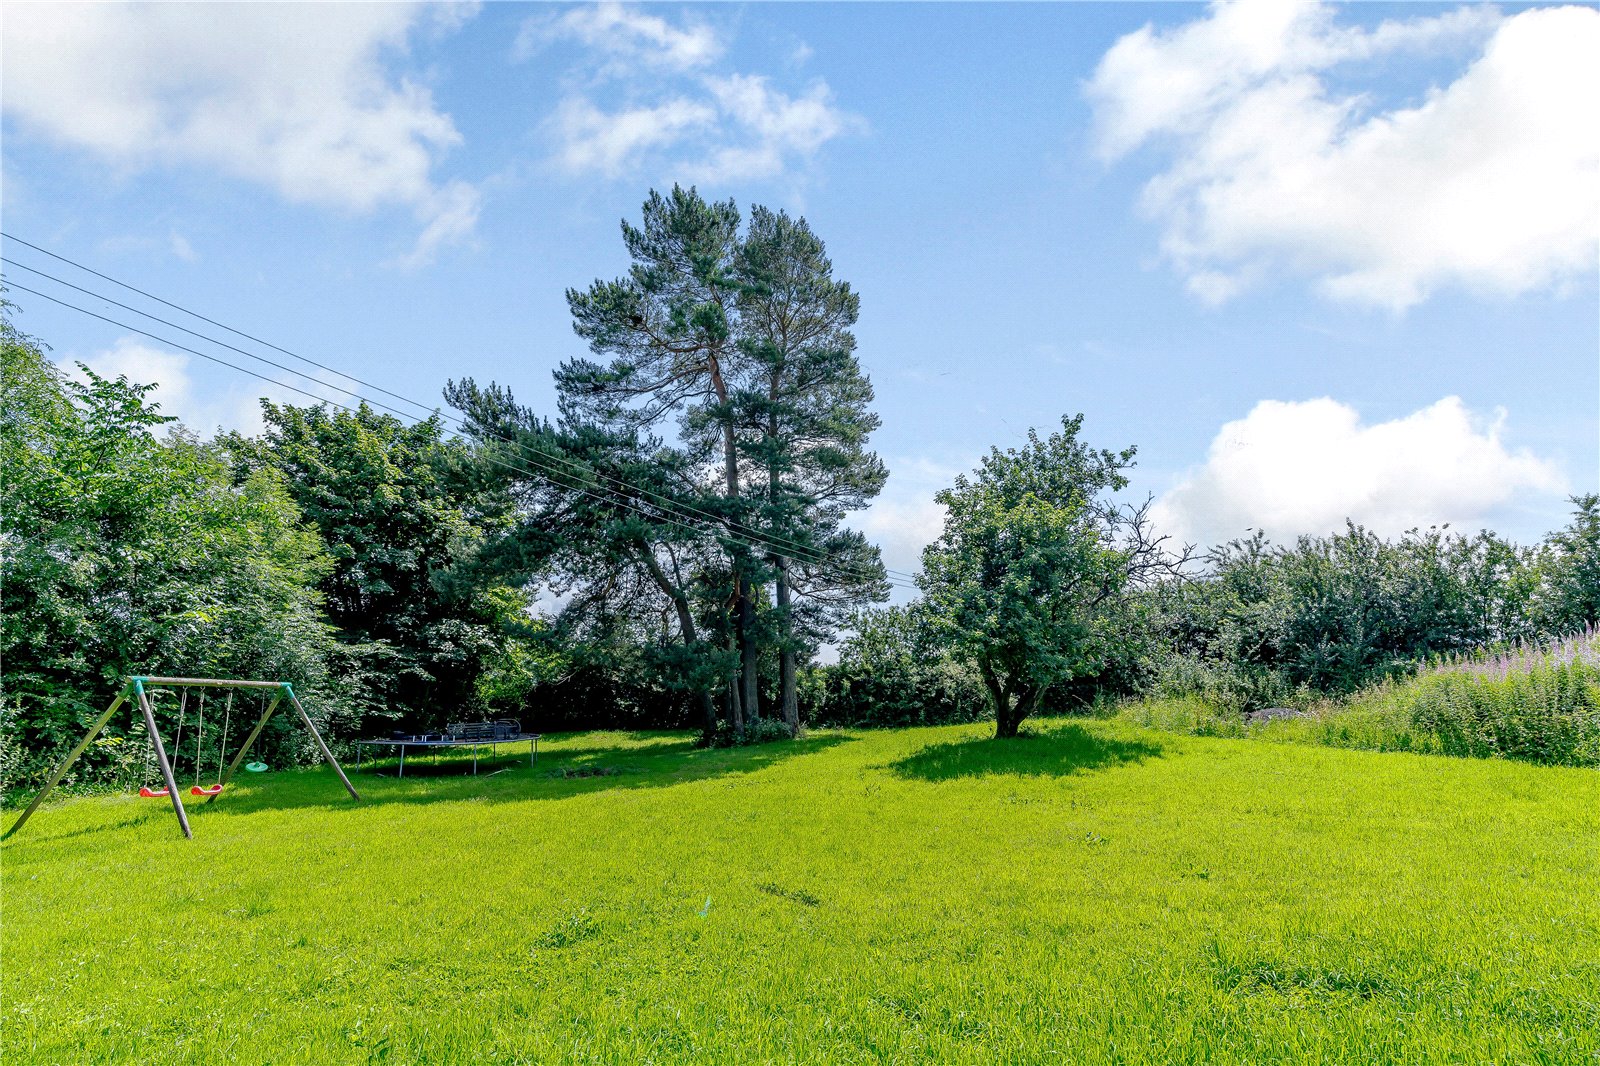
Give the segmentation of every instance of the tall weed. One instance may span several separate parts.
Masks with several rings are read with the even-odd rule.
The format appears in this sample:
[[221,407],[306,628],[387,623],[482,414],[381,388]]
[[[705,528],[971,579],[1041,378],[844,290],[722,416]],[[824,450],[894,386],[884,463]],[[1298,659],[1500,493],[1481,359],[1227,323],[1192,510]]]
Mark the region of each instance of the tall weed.
[[1524,644],[1473,657],[1444,660],[1407,679],[1385,681],[1358,692],[1345,701],[1322,701],[1302,717],[1248,725],[1227,703],[1199,696],[1150,699],[1122,707],[1117,717],[1154,728],[1197,735],[1240,736],[1350,748],[1476,757],[1499,757],[1555,765],[1600,766],[1600,632],[1592,629],[1543,645]]

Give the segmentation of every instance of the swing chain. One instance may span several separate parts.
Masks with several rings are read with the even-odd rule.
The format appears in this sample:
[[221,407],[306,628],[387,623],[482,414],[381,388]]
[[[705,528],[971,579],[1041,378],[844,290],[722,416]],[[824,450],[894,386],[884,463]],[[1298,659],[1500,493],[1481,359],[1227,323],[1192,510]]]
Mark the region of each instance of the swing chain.
[[198,787],[200,782],[202,746],[204,726],[204,710],[207,693],[205,689],[201,689],[197,715],[197,721],[195,742],[196,746],[196,755],[194,761],[194,786]]
[[225,717],[224,728],[219,747],[218,759],[217,784],[222,785],[222,768],[228,740],[231,717],[231,707],[234,695],[234,691],[230,688],[225,705]]

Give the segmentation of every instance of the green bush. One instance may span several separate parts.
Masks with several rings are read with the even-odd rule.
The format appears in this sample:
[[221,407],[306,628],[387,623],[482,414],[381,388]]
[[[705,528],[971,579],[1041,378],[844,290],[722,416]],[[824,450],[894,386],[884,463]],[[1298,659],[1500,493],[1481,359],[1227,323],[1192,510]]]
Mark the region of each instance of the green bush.
[[1527,646],[1502,654],[1442,663],[1412,678],[1372,685],[1343,702],[1323,701],[1312,706],[1306,716],[1247,725],[1235,706],[1206,696],[1160,697],[1122,705],[1116,716],[1144,726],[1193,735],[1238,736],[1348,748],[1474,757],[1501,757],[1546,764],[1600,767],[1600,633],[1591,631],[1542,647]]
[[1168,732],[1194,735],[1235,737],[1245,735],[1247,731],[1242,715],[1236,710],[1226,709],[1200,696],[1175,697],[1151,699],[1130,703],[1121,709],[1117,716],[1139,725]]
[[1498,676],[1486,672],[1453,670],[1428,673],[1398,688],[1392,697],[1407,710],[1414,728],[1437,737],[1439,750],[1449,754],[1485,757],[1501,756],[1543,763],[1571,765],[1600,765],[1600,671],[1593,663],[1549,661]]

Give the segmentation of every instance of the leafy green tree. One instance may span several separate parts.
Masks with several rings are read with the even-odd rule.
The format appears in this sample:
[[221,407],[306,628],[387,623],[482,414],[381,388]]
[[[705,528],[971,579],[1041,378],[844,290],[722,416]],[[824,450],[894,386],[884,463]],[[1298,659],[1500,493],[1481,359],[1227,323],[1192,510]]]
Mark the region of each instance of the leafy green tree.
[[1043,439],[1033,430],[1021,449],[992,449],[972,479],[962,476],[935,498],[947,509],[943,534],[925,550],[920,583],[953,648],[975,667],[993,703],[997,737],[1013,736],[1055,686],[1101,670],[1119,629],[1126,624],[1129,591],[1142,583],[1178,573],[1189,553],[1173,557],[1163,550],[1163,539],[1151,535],[1145,507],[1120,506],[1110,498],[1128,484],[1122,471],[1132,466],[1135,450],[1097,451],[1078,440],[1082,415],[1063,419],[1062,430]]
[[1573,517],[1567,526],[1546,538],[1539,555],[1538,568],[1537,615],[1542,628],[1551,636],[1566,635],[1586,627],[1600,626],[1600,494],[1591,493],[1572,497]]
[[258,443],[235,438],[231,443],[252,467],[278,470],[306,518],[320,533],[335,564],[320,583],[329,619],[337,629],[369,715],[381,718],[410,716],[426,724],[473,703],[480,675],[504,650],[508,634],[493,586],[485,594],[452,578],[453,569],[472,557],[485,532],[504,521],[505,502],[484,495],[457,474],[467,463],[464,444],[445,439],[438,417],[410,424],[362,405],[352,412],[319,405],[300,407],[263,402],[266,431]]
[[[176,428],[146,397],[153,386],[103,378],[82,367],[83,382],[66,379],[47,359],[41,345],[16,331],[8,319],[3,325],[4,391],[0,432],[0,645],[6,709],[6,786],[29,780],[72,742],[103,707],[124,673],[277,677],[299,683],[329,709],[328,664],[337,647],[320,610],[318,583],[332,566],[316,533],[305,525],[279,473],[261,469],[236,482],[227,452]],[[113,730],[88,756],[79,774],[103,773],[127,750],[126,735]],[[282,739],[275,733],[265,740],[270,750]]]
[[952,653],[941,627],[923,599],[907,605],[859,610],[850,620],[849,635],[841,642],[837,664],[814,667],[803,674],[802,697],[807,722],[813,725],[894,727],[975,721],[993,710],[975,670]]
[[[781,715],[792,733],[800,729],[795,663],[805,635],[815,641],[831,637],[840,614],[888,595],[879,553],[860,534],[841,527],[847,513],[863,508],[881,490],[888,474],[881,460],[866,448],[868,437],[881,423],[870,407],[874,391],[854,354],[859,298],[846,282],[836,281],[824,245],[804,221],[757,205],[752,208],[747,234],[738,248],[734,263],[739,276],[740,342],[745,358],[740,404],[744,417],[743,451],[766,478],[759,525],[773,547],[768,557],[773,571]],[[798,618],[792,595],[797,587],[813,599],[813,610]]]

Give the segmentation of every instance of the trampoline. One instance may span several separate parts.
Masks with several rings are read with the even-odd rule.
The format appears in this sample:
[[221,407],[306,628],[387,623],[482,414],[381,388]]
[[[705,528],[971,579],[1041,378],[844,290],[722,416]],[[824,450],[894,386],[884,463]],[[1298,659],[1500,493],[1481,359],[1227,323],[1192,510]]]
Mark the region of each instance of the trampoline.
[[497,758],[498,745],[530,741],[530,767],[537,765],[537,746],[542,734],[524,732],[520,723],[513,720],[449,723],[442,733],[414,734],[395,734],[388,738],[365,739],[356,741],[359,771],[364,768],[364,751],[367,746],[399,748],[398,778],[404,775],[407,748],[433,749],[468,746],[473,748],[472,773],[477,774],[481,747],[491,747],[491,760]]

